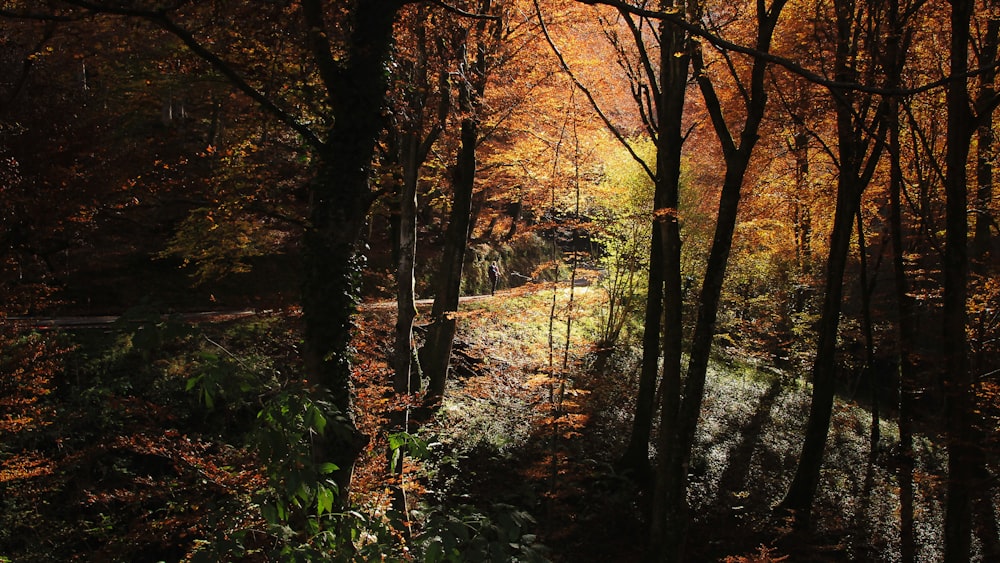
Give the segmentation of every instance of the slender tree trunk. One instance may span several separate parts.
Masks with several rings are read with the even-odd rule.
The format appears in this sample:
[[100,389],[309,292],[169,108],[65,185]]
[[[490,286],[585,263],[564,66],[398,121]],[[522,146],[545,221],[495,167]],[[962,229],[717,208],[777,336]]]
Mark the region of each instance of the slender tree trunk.
[[681,447],[676,438],[681,386],[682,320],[681,243],[678,211],[684,102],[690,66],[689,39],[683,31],[666,23],[660,23],[660,89],[662,98],[657,105],[658,125],[656,175],[657,187],[664,195],[662,206],[655,210],[654,230],[662,238],[665,325],[663,332],[663,364],[659,450],[659,464],[657,468],[651,525],[651,554],[655,561],[681,561],[687,529],[687,502],[684,485],[670,468],[678,466],[682,457]]
[[979,55],[979,68],[984,69],[979,78],[979,93],[976,106],[979,113],[977,152],[977,189],[975,203],[975,229],[971,248],[973,265],[982,274],[992,255],[992,247],[991,224],[993,220],[990,210],[993,198],[993,163],[996,151],[994,128],[993,105],[996,92],[994,84],[997,74],[995,67],[1000,39],[1000,19],[994,10],[1000,9],[1000,2],[992,0],[986,3],[993,11],[987,23],[986,32]]
[[[702,70],[700,51],[695,47],[693,53],[694,69],[710,115],[722,146],[726,164],[726,173],[719,204],[716,228],[703,282],[684,391],[681,395],[679,376],[665,374],[662,434],[665,447],[661,452],[663,459],[659,468],[660,482],[669,500],[667,522],[672,528],[666,548],[661,557],[662,561],[685,561],[684,533],[688,526],[687,499],[688,467],[701,408],[719,303],[735,230],[743,183],[766,106],[764,83],[767,64],[756,60],[751,75],[746,117],[739,140],[740,144],[736,145],[724,118],[713,84]],[[772,4],[770,13],[758,12],[758,28],[757,50],[768,51],[773,29],[785,1],[778,0]],[[673,334],[664,349],[665,359],[680,353],[679,325],[677,334]],[[667,292],[667,311],[680,306],[679,295],[672,297],[668,277]],[[668,253],[668,265],[671,258],[679,261],[679,244],[676,254]],[[676,398],[670,397],[667,393],[676,393]]]
[[914,497],[913,403],[912,398],[917,375],[913,357],[916,343],[914,305],[910,296],[904,259],[904,241],[902,223],[902,207],[901,194],[903,179],[900,163],[900,150],[898,112],[898,108],[889,111],[892,121],[889,132],[892,160],[890,172],[890,216],[889,225],[892,241],[894,284],[897,310],[896,329],[899,343],[900,365],[898,375],[899,410],[898,415],[899,439],[899,462],[897,472],[900,494],[901,562],[908,563],[916,561],[916,536],[914,516]]
[[418,140],[415,132],[404,135],[403,143],[404,159],[404,169],[400,207],[399,234],[399,253],[397,267],[397,320],[395,330],[394,365],[394,390],[398,393],[414,393],[420,391],[421,381],[419,365],[414,344],[413,325],[417,313],[415,299],[415,280],[414,271],[416,247],[417,177],[420,164],[418,160]]
[[[841,308],[844,272],[848,256],[854,216],[859,196],[859,189],[851,175],[842,170],[838,187],[838,195],[826,272],[826,289],[822,308],[817,349],[812,370],[812,400],[805,438],[794,479],[780,506],[795,512],[797,527],[808,528],[811,505],[817,489],[820,469],[830,422],[835,391],[835,361],[836,343]],[[841,145],[842,158],[848,147]]]
[[803,276],[810,276],[812,267],[811,234],[811,214],[808,202],[804,201],[808,192],[809,172],[808,135],[801,120],[796,119],[796,132],[794,136],[794,142],[791,147],[796,162],[795,177],[795,182],[797,194],[794,204],[794,225],[796,245],[796,255],[798,270]]
[[[795,475],[779,507],[794,513],[796,528],[801,530],[809,527],[811,507],[817,491],[835,395],[836,347],[842,303],[845,268],[848,260],[854,219],[865,187],[870,180],[884,145],[885,127],[878,112],[874,121],[879,127],[873,138],[874,145],[867,155],[862,131],[867,128],[856,127],[853,93],[841,91],[832,91],[836,111],[839,159],[839,170],[836,207],[827,260],[824,297],[818,329],[819,334],[812,372],[812,401],[804,441]],[[837,42],[834,61],[837,78],[843,81],[856,80],[856,46],[853,41],[857,23],[854,2],[837,0],[835,4],[837,27]]]
[[966,326],[967,322],[966,302],[969,263],[968,256],[968,220],[967,163],[972,133],[972,121],[968,88],[968,50],[970,39],[970,23],[974,3],[970,0],[952,0],[950,68],[953,77],[949,84],[946,98],[948,113],[945,190],[946,198],[946,242],[944,266],[944,342],[946,369],[945,377],[948,459],[948,492],[945,521],[945,561],[955,563],[969,561],[971,549],[971,504],[975,479],[978,473],[974,466],[976,445],[972,443],[972,384],[968,362]]
[[[647,481],[651,475],[652,470],[649,460],[649,445],[653,421],[660,355],[661,324],[663,315],[664,277],[663,238],[658,229],[653,228],[651,235],[647,287],[647,295],[643,329],[641,368],[633,424],[628,444],[619,464],[624,469],[633,471],[641,483]],[[654,204],[657,209],[666,207],[663,183],[657,181],[654,196]]]
[[[473,194],[477,162],[476,155],[479,125],[478,106],[486,88],[487,66],[485,47],[487,20],[479,19],[476,25],[476,38],[478,42],[474,60],[467,69],[458,96],[460,110],[465,114],[461,124],[460,147],[453,175],[454,196],[441,264],[436,283],[436,294],[431,317],[432,324],[421,357],[421,364],[429,380],[426,401],[431,404],[438,402],[444,394],[457,324],[453,314],[458,308],[465,254],[472,222]],[[467,65],[468,33],[467,31],[458,49],[463,66]],[[481,0],[478,13],[489,14],[492,7],[492,0]],[[496,30],[501,27],[499,22],[493,22]]]
[[[434,144],[442,132],[450,110],[450,90],[447,70],[443,66],[439,74],[437,121],[422,139],[427,101],[426,90],[420,89],[412,93],[409,105],[410,121],[407,125],[409,130],[403,136],[400,159],[403,170],[403,180],[398,223],[399,247],[397,254],[397,319],[395,337],[394,370],[394,390],[398,393],[415,393],[421,390],[421,368],[414,340],[413,325],[416,315],[415,277],[417,210],[417,190],[420,169],[426,161]],[[412,82],[427,83],[426,39],[422,28],[418,33],[419,52]]]
[[421,364],[428,378],[428,401],[432,403],[441,398],[444,394],[452,347],[457,328],[457,322],[452,313],[458,310],[463,266],[469,233],[472,199],[476,161],[475,148],[477,137],[477,126],[473,118],[463,119],[461,137],[462,143],[453,179],[454,196],[441,264],[436,283],[436,294],[431,316],[432,323],[424,347],[421,352]]
[[[900,554],[902,563],[915,563],[917,551],[914,506],[915,495],[914,484],[913,415],[914,410],[912,398],[917,375],[914,357],[916,342],[914,303],[909,293],[909,286],[904,258],[905,244],[902,216],[902,192],[904,180],[902,165],[902,149],[900,137],[900,100],[890,96],[886,114],[889,157],[889,194],[888,225],[892,248],[893,287],[895,295],[896,314],[895,325],[899,350],[899,367],[897,372],[898,412],[898,462],[896,476],[900,492]],[[885,65],[889,73],[889,86],[900,84],[903,65],[903,54],[908,50],[911,36],[900,17],[899,0],[889,0],[887,12],[889,31],[885,52]]]
[[871,464],[875,461],[880,434],[880,423],[879,406],[880,398],[878,377],[873,367],[875,350],[871,304],[871,292],[868,279],[868,265],[866,241],[862,214],[860,206],[856,211],[856,222],[858,246],[859,274],[859,287],[862,304],[862,329],[864,341],[864,354],[861,380],[872,386],[871,393],[871,426],[869,459]]

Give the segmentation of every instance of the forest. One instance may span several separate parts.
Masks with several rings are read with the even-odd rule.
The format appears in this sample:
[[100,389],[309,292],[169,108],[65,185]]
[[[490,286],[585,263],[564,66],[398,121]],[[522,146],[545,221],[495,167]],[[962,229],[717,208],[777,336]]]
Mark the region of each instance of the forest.
[[0,563],[66,561],[486,561],[559,562],[1000,561],[1000,203],[997,197],[1000,0],[15,0],[2,0],[0,18]]

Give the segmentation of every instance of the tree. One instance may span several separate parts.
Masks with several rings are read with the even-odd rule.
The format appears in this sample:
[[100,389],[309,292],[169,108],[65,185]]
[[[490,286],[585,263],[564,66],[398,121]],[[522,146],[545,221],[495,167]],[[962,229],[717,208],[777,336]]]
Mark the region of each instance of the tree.
[[956,0],[951,5],[950,81],[946,93],[948,115],[947,132],[945,190],[946,198],[944,280],[943,340],[945,352],[946,425],[948,448],[948,494],[946,502],[944,561],[951,562],[968,561],[971,553],[971,505],[973,483],[978,473],[975,469],[975,446],[969,438],[973,435],[972,414],[972,380],[969,369],[967,334],[968,258],[968,212],[967,167],[971,141],[974,130],[967,75],[971,20],[974,1]]
[[[199,16],[179,10],[134,8],[85,0],[64,0],[55,5],[68,9],[41,16],[52,20],[85,18],[92,14],[137,18],[177,37],[187,48],[301,138],[310,150],[313,175],[305,188],[309,195],[308,225],[304,232],[302,305],[305,328],[304,364],[318,397],[328,401],[330,425],[316,449],[317,460],[335,463],[342,501],[346,503],[354,462],[367,440],[353,422],[350,356],[352,317],[357,304],[358,244],[368,211],[377,193],[370,184],[376,143],[384,127],[384,111],[388,77],[385,68],[391,51],[396,14],[408,0],[359,1],[331,8],[319,0],[304,0],[299,8],[301,27],[294,27],[307,51],[316,80],[316,94],[330,113],[313,128],[305,116],[296,116],[285,108],[279,95],[273,96],[245,75],[254,68],[241,69],[210,49],[210,34],[226,31],[209,27],[194,33],[179,22],[186,16]],[[32,12],[23,6],[25,18]]]
[[421,363],[429,379],[427,401],[433,403],[440,400],[445,390],[451,352],[457,327],[454,313],[458,308],[465,254],[470,231],[473,193],[476,175],[476,152],[479,141],[480,107],[491,69],[489,51],[491,43],[495,46],[503,29],[502,20],[492,12],[502,10],[500,5],[495,6],[491,0],[483,0],[477,4],[475,30],[455,29],[451,39],[451,49],[458,54],[458,109],[462,114],[459,151],[452,174],[453,197],[440,268],[435,281],[436,295],[431,314],[432,321],[421,356]]
[[[884,147],[884,104],[873,102],[870,95],[839,89],[830,90],[836,112],[838,163],[837,201],[826,268],[825,289],[820,321],[817,348],[812,370],[813,393],[806,433],[795,476],[780,506],[795,513],[797,527],[808,528],[811,506],[816,493],[830,421],[835,391],[835,360],[837,336],[840,323],[845,268],[847,263],[854,220],[861,202],[862,193],[874,174]],[[833,5],[835,47],[833,72],[837,82],[850,83],[862,76],[870,81],[874,77],[861,74],[865,71],[860,62],[862,57],[869,57],[880,49],[875,29],[860,26],[874,24],[873,19],[863,19],[853,3],[837,1]],[[862,37],[867,43],[860,46],[855,37]]]
[[[398,137],[392,145],[396,148],[394,157],[403,169],[399,193],[397,284],[397,317],[394,356],[394,389],[398,392],[418,392],[421,387],[421,373],[414,340],[413,325],[416,314],[414,269],[416,256],[418,183],[421,169],[436,141],[443,132],[450,109],[450,82],[445,61],[439,54],[444,50],[443,37],[427,38],[427,26],[434,27],[430,12],[423,6],[419,6],[410,13],[413,44],[409,53],[412,58],[400,64],[401,69],[397,72],[399,107],[392,133]],[[436,60],[439,75],[436,94],[438,99],[436,115],[424,115],[433,110],[433,84],[428,77]],[[435,59],[429,45],[432,41],[436,43],[439,57]]]
[[[719,203],[715,232],[698,301],[698,312],[683,393],[677,388],[677,399],[664,398],[664,417],[661,424],[661,454],[667,454],[659,468],[660,482],[667,482],[666,488],[678,491],[665,499],[670,503],[662,509],[679,514],[666,519],[682,530],[687,518],[686,509],[688,467],[701,408],[718,309],[734,234],[741,195],[747,171],[765,112],[767,99],[765,84],[768,62],[758,57],[752,58],[749,83],[745,85],[734,71],[732,79],[742,93],[743,111],[735,112],[746,117],[737,127],[727,121],[712,78],[706,67],[703,52],[697,46],[692,52],[694,70],[725,159],[726,172]],[[769,52],[774,32],[785,1],[777,0],[769,7],[759,1],[756,5],[756,34],[754,48],[761,53]],[[683,535],[675,539],[677,543],[658,555],[663,561],[683,560]],[[681,403],[674,421],[666,418],[668,404],[674,401]],[[696,7],[694,13],[699,16],[701,7]],[[738,126],[738,135],[733,134]]]

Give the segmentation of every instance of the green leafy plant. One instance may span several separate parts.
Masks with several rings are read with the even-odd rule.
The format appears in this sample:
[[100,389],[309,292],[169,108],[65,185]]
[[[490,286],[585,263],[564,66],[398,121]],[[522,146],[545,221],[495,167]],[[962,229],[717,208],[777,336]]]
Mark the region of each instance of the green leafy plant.
[[436,507],[421,514],[423,530],[413,541],[418,554],[425,563],[493,562],[547,562],[544,548],[528,530],[536,524],[534,518],[526,512],[504,504],[498,504],[493,506],[488,514],[468,505],[460,505],[453,507]]

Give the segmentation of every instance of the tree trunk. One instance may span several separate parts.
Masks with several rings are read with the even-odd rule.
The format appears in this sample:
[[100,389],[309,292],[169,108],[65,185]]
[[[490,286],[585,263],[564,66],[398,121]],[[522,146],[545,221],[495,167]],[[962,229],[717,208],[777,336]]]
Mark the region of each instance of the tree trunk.
[[[811,273],[812,260],[811,243],[811,215],[808,202],[804,201],[805,196],[808,192],[809,172],[808,135],[801,120],[795,119],[796,131],[791,149],[796,162],[795,175],[795,183],[797,194],[794,204],[794,224],[796,256],[796,263],[800,274],[808,277]],[[797,305],[796,312],[801,312]]]
[[[902,192],[904,181],[901,158],[900,121],[899,98],[891,97],[886,100],[889,106],[886,113],[889,155],[890,159],[888,227],[892,246],[892,265],[896,310],[895,325],[899,351],[899,366],[897,377],[899,438],[896,476],[900,492],[900,554],[902,563],[915,563],[917,551],[914,506],[915,494],[914,483],[913,414],[914,409],[912,399],[917,373],[914,358],[916,343],[915,319],[913,298],[909,295],[909,286],[904,258],[905,246],[902,219]],[[889,86],[900,84],[904,54],[910,43],[909,31],[904,34],[904,24],[901,20],[898,0],[889,0],[888,5],[889,38],[886,45],[886,67],[889,72]]]
[[[681,395],[679,376],[665,376],[664,403],[662,433],[666,451],[659,472],[669,502],[667,522],[675,530],[662,556],[662,561],[684,561],[684,532],[688,526],[687,499],[688,468],[701,408],[719,303],[735,230],[743,183],[766,106],[765,80],[767,64],[759,59],[754,62],[745,119],[737,146],[724,119],[721,105],[708,74],[703,73],[700,52],[696,46],[693,51],[694,70],[723,151],[726,165],[726,173],[719,203],[716,227],[703,282],[684,390]],[[784,4],[784,0],[775,0],[768,14],[758,13],[759,28],[756,48],[761,51],[768,52],[774,27]],[[679,295],[672,296],[668,277],[667,290],[668,320],[673,306],[677,308],[677,331],[667,343],[664,351],[665,359],[680,353]],[[668,252],[668,260],[680,260],[678,243],[676,254]],[[676,393],[676,398],[668,397],[668,393]],[[665,242],[670,247],[671,237]],[[668,325],[667,334],[672,332]],[[679,266],[675,275],[679,276]]]
[[[663,315],[664,278],[663,237],[655,227],[651,234],[647,297],[643,329],[642,356],[634,418],[628,445],[619,463],[620,468],[634,472],[640,483],[645,483],[651,475],[652,469],[649,460],[649,445],[655,407],[656,384],[658,379],[660,352],[661,324]],[[666,208],[663,182],[656,182],[654,200],[656,209]]]
[[945,562],[968,562],[971,549],[971,503],[975,478],[979,472],[975,469],[976,445],[972,443],[972,384],[968,362],[966,329],[967,323],[966,303],[968,274],[968,224],[967,163],[972,133],[972,121],[968,88],[968,50],[970,39],[970,22],[974,3],[969,0],[952,0],[950,70],[954,77],[949,83],[946,99],[948,114],[945,187],[946,201],[946,243],[944,265],[944,342],[946,369],[945,378],[948,455],[948,491],[945,521]]
[[[320,399],[328,400],[333,408],[325,435],[315,443],[316,460],[335,464],[340,468],[334,476],[340,490],[339,502],[347,503],[354,462],[369,439],[356,428],[353,417],[353,399],[349,350],[358,296],[357,278],[360,262],[357,248],[372,200],[369,180],[376,141],[383,128],[382,111],[388,80],[382,69],[391,49],[393,26],[399,3],[392,1],[358,3],[350,49],[350,64],[338,71],[345,83],[353,87],[331,92],[332,109],[336,118],[319,158],[317,174],[309,186],[310,204],[310,223],[304,235],[302,300],[305,345],[304,354],[306,373]],[[316,17],[315,10],[306,17]],[[318,9],[314,4],[307,8]]]
[[[453,175],[454,196],[441,264],[436,283],[436,294],[431,317],[432,324],[424,348],[421,352],[421,363],[429,380],[426,401],[431,404],[438,402],[444,394],[452,348],[457,327],[457,323],[453,315],[458,309],[465,252],[471,230],[473,197],[477,161],[476,156],[479,122],[477,114],[479,103],[485,91],[488,67],[485,47],[487,20],[480,18],[476,25],[476,38],[478,42],[475,59],[465,73],[458,94],[459,109],[466,115],[462,120],[460,138],[461,143]],[[458,44],[459,60],[467,65],[468,31]],[[492,9],[492,0],[481,0],[478,13],[487,15]],[[503,29],[499,21],[493,21],[496,30]]]
[[897,308],[896,329],[899,343],[900,365],[898,375],[899,410],[898,414],[899,436],[899,463],[897,473],[900,495],[901,557],[902,563],[913,563],[916,559],[916,536],[914,524],[914,462],[912,418],[913,414],[912,396],[916,378],[913,355],[916,344],[914,307],[909,291],[904,260],[904,242],[902,226],[902,203],[901,193],[903,180],[899,157],[900,152],[898,109],[892,109],[890,113],[892,121],[890,128],[890,152],[892,156],[890,186],[890,212],[889,227],[892,240],[894,287]]
[[[992,14],[987,23],[986,33],[979,55],[979,68],[983,69],[979,79],[979,93],[976,106],[979,113],[977,153],[977,188],[975,204],[975,227],[971,250],[972,254],[973,266],[982,274],[992,255],[991,217],[990,208],[993,198],[993,163],[996,151],[995,142],[993,108],[989,105],[994,103],[996,92],[994,84],[997,74],[996,68],[998,45],[1000,41],[1000,17]],[[1000,8],[996,0],[986,2],[994,11]]]
[[[681,448],[676,437],[681,385],[682,321],[681,238],[678,212],[684,102],[690,66],[689,39],[685,32],[666,23],[660,23],[660,76],[659,85],[662,98],[657,105],[658,125],[656,175],[656,191],[665,195],[655,211],[654,231],[662,238],[665,323],[663,333],[663,362],[659,450],[650,532],[650,552],[655,561],[682,561],[688,521],[685,489],[670,469],[681,464]],[[663,8],[669,7],[669,2],[664,2]]]
[[453,313],[458,310],[463,267],[470,226],[470,220],[476,161],[477,124],[475,118],[469,117],[463,120],[461,128],[461,147],[453,178],[454,196],[442,259],[436,282],[436,294],[431,316],[432,323],[424,347],[421,352],[421,364],[429,379],[427,401],[433,404],[444,395],[451,353],[457,326]]
[[867,249],[862,212],[860,206],[856,211],[856,226],[858,234],[859,285],[862,307],[861,313],[864,344],[862,363],[862,375],[861,380],[872,386],[871,391],[871,422],[869,464],[874,464],[876,458],[878,445],[880,438],[880,427],[879,404],[880,398],[878,377],[873,367],[875,349],[871,303],[871,289],[869,285]]
[[[797,528],[807,528],[809,523],[809,513],[817,488],[820,469],[831,417],[835,388],[836,343],[841,307],[844,272],[849,251],[854,215],[859,197],[859,187],[842,168],[838,189],[837,204],[826,271],[826,287],[820,322],[817,349],[812,370],[812,400],[805,438],[794,478],[780,506],[795,513]],[[841,151],[849,150],[842,144]]]
[[421,375],[414,344],[413,325],[416,315],[414,266],[415,262],[416,248],[417,178],[420,164],[418,160],[418,140],[414,131],[404,135],[403,146],[404,155],[403,164],[403,178],[399,220],[399,252],[397,266],[397,319],[395,329],[394,366],[394,390],[398,393],[415,393],[421,390]]
[[[853,94],[836,90],[833,94],[836,113],[839,156],[839,170],[836,207],[826,268],[825,292],[818,329],[817,349],[812,370],[812,401],[804,441],[795,475],[779,507],[794,513],[796,529],[808,529],[812,504],[817,490],[835,395],[836,347],[842,303],[845,268],[848,260],[854,219],[865,187],[870,179],[883,148],[885,126],[877,112],[874,122],[880,126],[872,140],[876,145],[866,155],[867,145],[862,136],[868,128],[856,125]],[[857,30],[853,2],[838,0],[835,4],[838,38],[834,63],[837,80],[848,82],[856,78],[856,46],[852,39]]]
[[[424,137],[424,132],[430,87],[409,90],[406,94],[408,111],[403,115],[399,159],[403,173],[397,233],[399,246],[396,257],[397,269],[397,316],[394,353],[394,390],[398,393],[415,393],[421,390],[421,369],[414,341],[413,324],[416,316],[415,277],[414,273],[416,253],[417,228],[417,192],[420,169],[426,161],[432,147],[442,132],[450,110],[450,90],[447,68],[442,64],[438,78],[438,103],[436,120]],[[416,58],[409,81],[414,84],[428,84],[428,64],[426,32],[421,24],[426,21],[427,12],[421,10],[417,15],[416,44]]]

